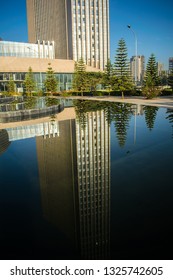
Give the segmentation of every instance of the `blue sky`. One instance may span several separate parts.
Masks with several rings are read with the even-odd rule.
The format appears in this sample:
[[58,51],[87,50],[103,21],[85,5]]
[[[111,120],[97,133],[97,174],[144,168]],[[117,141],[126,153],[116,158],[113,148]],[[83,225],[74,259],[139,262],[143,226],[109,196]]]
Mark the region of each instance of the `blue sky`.
[[[173,56],[173,18],[172,14],[173,8],[173,0],[167,0],[163,1],[159,0],[141,0],[135,1],[131,0],[110,0],[110,27],[111,49],[111,59],[113,63],[119,39],[124,38],[127,45],[129,58],[135,54],[135,41],[134,36],[131,30],[126,27],[129,23],[137,35],[138,49],[138,54],[145,56],[147,62],[149,56],[154,53],[157,61],[164,63],[166,70],[168,66],[168,58]],[[0,36],[3,40],[12,41],[27,42],[28,39],[27,34],[27,30],[26,7],[25,0],[10,0],[6,1],[2,1],[0,8],[1,9],[0,26]]]

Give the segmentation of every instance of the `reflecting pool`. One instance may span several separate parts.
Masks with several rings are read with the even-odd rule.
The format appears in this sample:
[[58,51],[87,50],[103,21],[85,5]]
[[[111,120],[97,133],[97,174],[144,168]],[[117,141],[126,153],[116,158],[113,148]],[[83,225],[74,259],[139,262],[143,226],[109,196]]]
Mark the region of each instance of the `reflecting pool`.
[[172,259],[172,217],[173,195],[172,179],[173,139],[173,110],[147,106],[105,102],[75,101],[73,107],[67,109],[75,111],[77,118],[69,118],[59,121],[54,117],[47,122],[21,126],[0,130],[0,189],[1,229],[0,233],[1,243],[0,253],[2,259]]

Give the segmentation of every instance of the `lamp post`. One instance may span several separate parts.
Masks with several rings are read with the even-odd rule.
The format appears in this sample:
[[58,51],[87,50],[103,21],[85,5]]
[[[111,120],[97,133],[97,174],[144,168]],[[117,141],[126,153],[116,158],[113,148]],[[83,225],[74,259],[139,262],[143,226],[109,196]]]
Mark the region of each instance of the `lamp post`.
[[135,40],[135,83],[137,86],[137,38],[136,34],[132,28],[131,27],[131,25],[127,25],[128,28],[131,29],[131,30],[134,36]]
[[[38,54],[39,60],[39,69],[40,67],[40,53],[34,49],[33,49],[29,47],[26,48],[31,49],[29,50],[33,51]],[[40,82],[40,87],[42,90],[42,78],[41,71],[39,72],[40,76],[40,80],[39,78]]]

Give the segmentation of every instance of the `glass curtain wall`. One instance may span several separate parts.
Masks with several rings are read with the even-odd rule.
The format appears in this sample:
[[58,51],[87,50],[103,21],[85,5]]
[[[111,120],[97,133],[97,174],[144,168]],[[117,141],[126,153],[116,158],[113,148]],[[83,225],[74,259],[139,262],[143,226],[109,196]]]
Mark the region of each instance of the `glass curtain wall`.
[[[24,91],[24,87],[23,82],[24,82],[26,73],[0,73],[0,92],[3,92],[8,90],[8,84],[11,77],[12,76],[16,86],[17,92],[22,92]],[[56,73],[55,75],[58,81],[58,86],[57,91],[70,90],[72,87],[73,74],[71,73]],[[36,82],[37,90],[44,89],[44,81],[46,78],[46,73],[32,73],[34,74],[34,78]],[[41,80],[41,84],[40,82]]]
[[4,41],[0,41],[0,56],[7,56],[35,58],[47,58],[54,59],[55,57],[54,46],[54,42],[44,42],[44,40],[41,44],[38,40],[37,44],[27,43],[14,42]]

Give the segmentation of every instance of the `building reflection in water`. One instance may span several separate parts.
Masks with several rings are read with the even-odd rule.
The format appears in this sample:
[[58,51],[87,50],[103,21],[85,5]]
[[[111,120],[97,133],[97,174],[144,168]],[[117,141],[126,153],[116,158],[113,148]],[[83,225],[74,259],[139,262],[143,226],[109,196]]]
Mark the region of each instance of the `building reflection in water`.
[[52,136],[59,135],[59,122],[52,119],[52,121],[48,122],[40,123],[33,125],[27,126],[29,125],[9,128],[7,130],[9,138],[10,141],[14,141],[18,140],[31,138],[37,136],[44,136],[42,137],[50,136],[48,137]]
[[5,152],[8,148],[11,142],[10,142],[8,133],[5,129],[1,129],[0,132],[0,155]]
[[[86,112],[79,118],[75,119],[73,114],[65,120],[57,121],[53,115],[48,123],[42,123],[29,126],[23,126],[15,128],[9,128],[6,130],[0,130],[0,154],[7,149],[11,141],[32,137],[36,137],[37,154],[41,195],[42,201],[42,210],[44,218],[49,223],[55,227],[66,236],[67,243],[74,256],[80,256],[81,259],[110,259],[110,128],[108,119],[105,111],[103,108],[98,111]],[[149,128],[153,127],[157,109],[145,106],[132,105],[127,112],[130,116],[133,114],[135,118],[134,127],[134,137],[136,142],[136,116],[144,114],[147,116],[147,123],[151,125]],[[113,105],[111,111],[113,115],[112,122],[115,122],[115,115],[117,108]],[[121,123],[125,120],[122,118]]]
[[75,120],[67,120],[59,122],[59,135],[45,135],[36,137],[37,152],[40,184],[42,201],[42,206],[44,217],[53,224],[70,239],[73,247],[77,250],[77,220],[76,216],[77,212],[77,191],[76,187],[77,183],[76,148],[75,125]]
[[77,120],[68,120],[59,122],[59,135],[51,136],[40,136],[36,137],[39,172],[43,212],[46,219],[55,225],[70,239],[73,247],[80,252],[81,259],[109,259],[110,233],[110,128],[107,122],[103,111],[88,112],[85,126],[83,129]]
[[82,259],[109,259],[110,233],[110,129],[103,111],[88,112],[84,129],[81,129],[80,124],[76,122],[77,155],[78,177],[79,212],[80,236],[81,255]]

